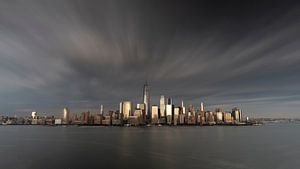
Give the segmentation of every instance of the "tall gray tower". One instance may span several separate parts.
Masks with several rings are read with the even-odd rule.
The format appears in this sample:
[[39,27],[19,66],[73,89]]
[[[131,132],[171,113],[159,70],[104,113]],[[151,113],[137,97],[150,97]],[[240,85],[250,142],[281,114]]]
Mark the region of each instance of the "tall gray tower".
[[145,105],[145,113],[147,118],[151,117],[150,116],[150,97],[149,90],[147,82],[146,82],[143,89],[143,102]]

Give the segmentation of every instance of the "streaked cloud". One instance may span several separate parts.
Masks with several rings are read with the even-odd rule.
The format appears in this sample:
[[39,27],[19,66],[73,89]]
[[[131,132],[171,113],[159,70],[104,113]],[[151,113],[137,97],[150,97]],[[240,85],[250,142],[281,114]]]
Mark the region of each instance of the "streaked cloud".
[[[60,112],[62,107],[69,105],[73,111],[96,110],[101,102],[108,108],[117,109],[119,100],[128,99],[138,102],[141,98],[141,87],[147,79],[151,84],[152,103],[158,103],[157,97],[161,94],[172,97],[176,100],[184,99],[188,103],[198,104],[202,99],[210,106],[223,105],[225,109],[235,105],[241,106],[245,111],[258,116],[274,115],[279,116],[282,109],[291,116],[298,116],[299,112],[296,108],[296,104],[286,104],[293,102],[299,102],[299,84],[300,42],[299,1],[277,1],[271,4],[267,1],[256,1],[250,6],[244,5],[251,2],[242,2],[192,1],[184,3],[180,1],[150,1],[142,2],[133,0],[117,1],[106,0],[96,1],[70,1],[66,0],[42,1],[17,1],[13,0],[0,2],[0,96],[0,112],[22,112],[19,110],[31,110]],[[267,101],[266,106],[259,104]]]

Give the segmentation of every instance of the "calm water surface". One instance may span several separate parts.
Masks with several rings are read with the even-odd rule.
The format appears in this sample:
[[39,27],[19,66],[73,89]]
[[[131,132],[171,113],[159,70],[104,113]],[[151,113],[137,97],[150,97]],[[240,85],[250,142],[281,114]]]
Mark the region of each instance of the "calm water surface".
[[158,168],[168,168],[175,169],[192,168],[215,169],[295,169],[300,168],[300,124],[281,124],[279,125],[273,125],[238,127],[217,126],[211,127],[147,127],[143,128],[97,127],[57,127],[35,126],[0,126],[0,169],[58,169],[97,168],[147,168],[151,169]]

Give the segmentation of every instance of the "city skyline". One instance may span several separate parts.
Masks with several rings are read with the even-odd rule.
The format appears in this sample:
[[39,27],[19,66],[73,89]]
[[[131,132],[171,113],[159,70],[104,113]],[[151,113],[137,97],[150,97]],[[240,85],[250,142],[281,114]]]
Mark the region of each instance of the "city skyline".
[[62,114],[57,116],[53,114],[44,112],[43,113],[31,112],[31,116],[25,116],[21,117],[13,116],[0,116],[0,123],[3,125],[76,125],[103,126],[149,126],[153,125],[158,126],[176,126],[180,125],[199,126],[209,126],[220,125],[233,126],[259,125],[263,124],[252,117],[251,119],[247,116],[244,113],[240,108],[236,107],[229,111],[219,107],[214,110],[206,109],[203,102],[199,103],[199,107],[191,104],[185,105],[183,100],[181,100],[181,105],[174,104],[173,99],[169,97],[165,99],[164,95],[161,95],[159,105],[155,104],[151,105],[150,92],[147,81],[143,86],[143,99],[135,104],[129,100],[124,100],[119,103],[119,110],[105,110],[102,103],[96,112],[85,111],[79,113],[70,111],[69,107],[64,107]]
[[149,82],[151,104],[160,106],[160,95],[173,98],[176,105],[180,105],[182,99],[187,104],[199,105],[200,101],[213,110],[218,107],[230,110],[234,107],[240,107],[251,117],[291,117],[299,118],[300,91],[299,87],[300,25],[297,13],[300,5],[299,1],[262,1],[248,2],[232,1],[228,2],[212,1],[190,1],[186,3],[179,1],[148,1],[144,2],[132,0],[113,1],[109,0],[95,1],[56,1],[46,2],[13,0],[0,2],[0,78],[0,114],[25,115],[33,111],[42,112],[61,113],[66,104],[74,112],[94,111],[99,109],[99,105],[103,104],[106,109],[118,110],[120,101],[129,100],[138,104],[141,100],[141,86],[145,81]]
[[[88,113],[87,117],[92,116],[94,119],[94,116],[100,115],[104,117],[107,116],[112,116],[114,113],[118,118],[120,120],[127,119],[134,116],[141,117],[146,124],[151,123],[152,119],[156,116],[159,120],[163,119],[167,122],[168,116],[172,117],[172,121],[175,114],[178,118],[180,114],[188,117],[191,115],[198,116],[198,113],[200,119],[200,112],[207,113],[214,113],[210,116],[215,116],[216,119],[219,112],[222,113],[223,121],[226,113],[230,113],[230,119],[235,116],[234,112],[236,108],[240,114],[243,110],[236,106],[230,108],[226,108],[221,105],[206,106],[202,101],[194,105],[194,104],[184,102],[184,100],[174,101],[172,97],[165,97],[165,95],[160,95],[159,102],[151,101],[155,103],[151,104],[150,91],[147,80],[143,86],[142,95],[141,99],[135,102],[129,100],[123,99],[118,105],[118,109],[107,107],[106,106],[104,110],[104,104],[98,104],[96,109],[84,109],[81,111],[76,110],[71,112],[67,104],[63,109],[62,112],[58,111],[56,112],[36,111],[36,109],[32,109],[32,112],[28,112],[20,116],[16,115],[15,113],[12,117],[10,113],[6,114],[2,114],[1,118],[20,118],[29,117],[29,114],[31,113],[32,120],[38,117],[50,118],[54,117],[62,122],[66,124],[69,120],[82,114]],[[247,113],[248,116],[243,116],[243,121],[250,118],[248,115],[252,113]],[[257,119],[262,118],[252,116],[251,119]],[[155,115],[152,115],[154,110]],[[283,118],[288,118],[286,117],[280,117]],[[243,115],[238,115],[241,117]],[[69,116],[72,115],[72,118]]]

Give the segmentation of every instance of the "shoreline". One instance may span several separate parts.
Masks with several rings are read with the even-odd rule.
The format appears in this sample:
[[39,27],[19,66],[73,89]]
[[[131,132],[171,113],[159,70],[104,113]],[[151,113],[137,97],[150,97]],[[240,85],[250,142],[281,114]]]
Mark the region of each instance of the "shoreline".
[[143,128],[152,127],[193,127],[197,126],[202,127],[207,127],[226,126],[240,126],[238,127],[245,126],[260,126],[264,124],[262,123],[249,123],[245,124],[217,124],[213,125],[205,124],[204,125],[196,124],[186,125],[188,124],[180,125],[98,125],[92,124],[88,125],[82,124],[58,124],[54,125],[40,124],[0,124],[0,126],[42,126],[59,127],[122,127],[126,128],[131,127],[137,128],[139,127]]

